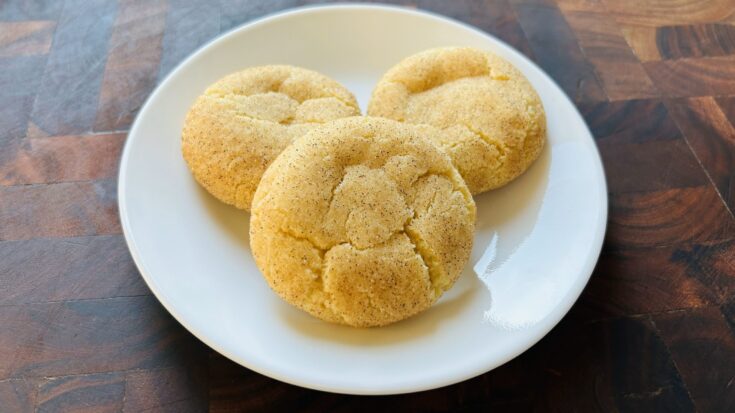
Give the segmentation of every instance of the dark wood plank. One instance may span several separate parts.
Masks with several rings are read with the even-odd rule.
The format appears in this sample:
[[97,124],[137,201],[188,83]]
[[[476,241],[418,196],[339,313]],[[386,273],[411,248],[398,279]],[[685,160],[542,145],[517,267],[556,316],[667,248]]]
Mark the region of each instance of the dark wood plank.
[[631,100],[611,102],[584,102],[577,105],[595,138],[602,141],[612,141],[619,144],[636,143],[667,140],[673,140],[683,137],[673,119],[669,114],[665,104],[660,99],[645,99],[643,100]]
[[574,323],[569,317],[528,353],[537,358],[532,366],[543,366],[543,371],[533,367],[525,374],[545,374],[545,379],[536,390],[539,395],[535,404],[535,411],[577,412],[610,411],[670,412],[694,412],[694,407],[666,347],[648,318],[621,318],[585,324]]
[[606,251],[601,256],[596,269],[580,300],[579,306],[585,310],[579,314],[585,320],[591,320],[629,315],[639,315],[722,304],[735,294],[735,245],[733,240],[710,244],[697,244],[679,247],[625,249],[617,251]]
[[718,189],[719,193],[728,205],[731,211],[735,211],[735,128],[731,122],[714,99],[710,97],[700,98],[673,100],[669,102],[671,112],[692,148]]
[[516,5],[524,5],[543,6],[559,8],[558,3],[554,0],[509,0],[510,3]]
[[561,10],[565,12],[570,11],[577,11],[600,12],[607,12],[604,6],[600,0],[556,0],[555,2]]
[[598,146],[605,170],[609,192],[619,194],[629,192],[642,192],[708,185],[709,181],[684,139],[661,141],[652,141],[640,143],[619,143],[609,138],[598,142]]
[[658,27],[623,23],[622,29],[629,44],[641,60],[650,61],[670,59],[723,56],[735,54],[735,26],[731,23],[711,22],[691,23],[671,25],[665,24]]
[[693,279],[695,279],[713,293],[717,303],[723,304],[735,296],[735,244],[732,240],[727,242],[700,244],[678,248],[671,256],[672,261],[686,266],[686,274]]
[[735,334],[735,297],[730,297],[729,301],[721,306],[721,310],[733,334]]
[[31,119],[30,134],[35,137],[54,135],[70,135],[91,131],[96,115],[96,110],[105,64],[108,44],[116,10],[116,2],[112,0],[66,0],[54,37],[53,44]]
[[678,1],[673,3],[669,0],[650,0],[646,1],[634,0],[602,0],[608,11],[620,22],[649,26],[658,26],[678,24],[689,24],[706,23],[729,19],[735,14],[735,4],[729,0],[696,0]]
[[702,187],[692,188],[673,189],[651,192],[618,194],[611,194],[608,226],[606,238],[606,247],[614,249],[625,247],[661,246],[683,243],[729,240],[735,238],[735,220],[711,184]]
[[[126,375],[126,394],[123,413],[154,412],[163,413],[167,412],[176,413],[198,413],[208,411],[207,388],[205,367],[200,369],[202,373],[193,375],[191,369],[178,367],[164,369],[136,371]],[[199,362],[204,366],[208,360],[202,358]]]
[[43,54],[48,53],[51,44],[52,36],[56,23],[52,21],[9,22],[4,22],[0,21],[0,57],[7,57]]
[[667,313],[654,316],[655,324],[664,339],[698,409],[703,412],[726,412],[735,410],[735,338],[718,307],[707,307],[699,309]]
[[636,56],[642,62],[663,60],[661,54],[658,48],[657,39],[657,29],[656,27],[622,23],[618,21],[619,25],[628,45],[629,45]]
[[45,239],[0,242],[0,301],[0,305],[32,303],[54,301],[144,295],[150,294],[133,262],[123,237],[119,235],[73,238]]
[[578,38],[585,55],[592,63],[606,93],[610,100],[620,100],[655,97],[659,94],[640,63],[629,47],[614,20],[607,14],[603,12],[577,11],[566,11],[564,15]]
[[168,9],[163,40],[163,47],[158,77],[159,82],[178,64],[199,47],[217,35],[220,29],[220,8],[215,4],[193,0],[170,0]]
[[63,6],[64,1],[54,0],[16,0],[12,1],[6,1],[0,2],[0,20],[5,21],[18,21],[41,20],[53,20],[57,19]]
[[38,413],[60,413],[64,412],[75,413],[87,412],[91,413],[120,412],[125,394],[125,384],[124,375],[117,373],[108,373],[77,376],[70,376],[45,379],[41,384],[38,391]]
[[220,0],[220,6],[221,14],[219,32],[225,32],[250,20],[282,10],[302,5],[301,0],[274,0],[266,2],[246,0]]
[[125,133],[82,136],[69,136],[42,138],[33,138],[26,140],[16,147],[11,156],[8,149],[8,160],[0,156],[0,185],[13,185],[107,179],[117,176],[119,159],[125,139]]
[[735,93],[735,56],[730,56],[703,58],[690,58],[684,59],[644,62],[643,64],[650,77],[664,96],[673,97],[721,96]]
[[445,15],[475,26],[501,39],[517,49],[527,56],[532,57],[532,51],[515,14],[508,1],[504,0],[466,0],[449,2],[442,0],[419,0],[417,4],[418,8]]
[[36,403],[37,384],[35,379],[9,379],[0,381],[0,406],[8,412],[34,412]]
[[44,55],[9,58],[0,58],[0,126],[0,159],[5,158],[9,150],[8,145],[13,141],[25,136],[30,115],[43,72],[46,60]]
[[108,56],[101,88],[94,130],[99,131],[118,130],[128,128],[138,110],[155,85],[161,53],[161,46],[166,16],[166,4],[161,1],[137,0],[121,0],[110,41]]
[[102,181],[62,183],[45,185],[30,185],[6,187],[0,187],[0,240],[15,240],[42,237],[69,237],[106,234],[119,234],[121,230],[116,199],[117,195],[116,179]]
[[606,96],[595,74],[592,66],[582,53],[572,30],[567,23],[560,11],[555,7],[544,5],[523,3],[514,5],[521,25],[528,39],[537,63],[551,75],[574,101],[606,101]]
[[667,59],[671,59],[691,57],[701,57],[729,55],[735,53],[735,26],[730,24],[714,23],[705,24],[665,26],[656,29],[656,43],[661,56]]
[[731,124],[735,125],[735,96],[725,96],[721,97],[715,98],[720,108],[724,112],[725,116],[730,122]]
[[48,377],[138,369],[150,369],[187,364],[203,351],[203,345],[196,340],[171,318],[152,296],[144,296],[10,306],[0,306],[0,322],[3,326],[3,333],[0,337],[0,378],[31,377]]

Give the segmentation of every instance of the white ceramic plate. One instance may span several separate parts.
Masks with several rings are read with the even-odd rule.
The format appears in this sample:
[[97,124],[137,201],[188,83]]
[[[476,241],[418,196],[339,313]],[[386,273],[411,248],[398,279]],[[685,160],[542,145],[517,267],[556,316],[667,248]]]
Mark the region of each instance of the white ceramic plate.
[[[582,291],[597,260],[605,231],[607,199],[603,169],[589,130],[575,108],[556,84],[533,63],[501,41],[469,26],[435,15],[395,7],[344,5],[296,9],[252,22],[216,39],[191,56],[163,81],[143,107],[129,135],[122,158],[119,180],[119,206],[125,236],[138,268],[155,295],[179,322],[212,348],[248,368],[283,381],[310,388],[354,394],[392,394],[435,388],[471,378],[509,361],[541,339],[564,316]],[[282,63],[314,69],[337,79],[355,93],[363,109],[378,78],[387,69],[406,56],[430,47],[463,45],[492,50],[512,62],[526,75],[541,95],[548,119],[548,145],[530,170],[507,187],[476,197],[478,210],[477,233],[471,261],[458,283],[433,308],[411,319],[384,328],[358,329],[323,323],[287,305],[271,292],[255,265],[248,247],[248,214],[219,203],[195,183],[180,154],[180,133],[185,113],[197,95],[218,78],[249,66]]]

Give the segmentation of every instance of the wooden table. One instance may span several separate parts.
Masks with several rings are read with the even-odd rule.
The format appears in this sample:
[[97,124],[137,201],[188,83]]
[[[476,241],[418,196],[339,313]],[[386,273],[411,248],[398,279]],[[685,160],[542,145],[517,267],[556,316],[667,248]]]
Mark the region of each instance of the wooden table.
[[146,288],[131,259],[121,233],[116,202],[116,175],[120,151],[134,115],[155,85],[190,52],[220,33],[262,15],[305,3],[297,0],[225,1],[218,7],[194,0],[155,2],[145,0],[5,0],[0,3],[0,411],[192,411],[407,411],[598,411],[735,412],[735,52],[735,0],[590,0],[404,1],[406,5],[445,14],[478,27],[510,43],[544,68],[575,101],[596,137],[608,177],[611,214],[603,254],[588,287],[569,315],[542,341],[517,359],[487,374],[450,387],[410,395],[365,398],[317,392],[284,384],[242,368],[208,349],[171,318]]

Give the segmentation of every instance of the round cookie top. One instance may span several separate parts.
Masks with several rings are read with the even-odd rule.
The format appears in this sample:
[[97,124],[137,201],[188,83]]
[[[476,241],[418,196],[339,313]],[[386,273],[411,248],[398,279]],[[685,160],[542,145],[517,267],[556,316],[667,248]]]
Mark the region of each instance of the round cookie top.
[[196,180],[215,197],[238,208],[248,210],[259,181],[266,168],[292,140],[303,135],[315,126],[330,120],[361,114],[358,105],[353,95],[339,83],[317,72],[292,66],[276,65],[249,68],[225,77],[210,86],[194,103],[187,115],[182,134],[182,150],[185,159]]
[[440,129],[442,133],[430,133],[434,140],[449,155],[473,194],[479,193],[505,185],[525,171],[539,155],[545,142],[546,128],[544,109],[538,95],[522,73],[507,61],[491,53],[473,48],[456,47],[432,49],[408,57],[386,72],[373,91],[368,110],[369,116],[379,116],[409,123],[430,125]]
[[475,206],[468,189],[447,156],[412,126],[381,118],[355,117],[331,122],[298,139],[275,160],[265,173],[254,197],[250,227],[251,248],[257,264],[273,290],[288,302],[323,320],[357,326],[381,326],[404,319],[430,307],[458,278],[469,257],[473,241]]

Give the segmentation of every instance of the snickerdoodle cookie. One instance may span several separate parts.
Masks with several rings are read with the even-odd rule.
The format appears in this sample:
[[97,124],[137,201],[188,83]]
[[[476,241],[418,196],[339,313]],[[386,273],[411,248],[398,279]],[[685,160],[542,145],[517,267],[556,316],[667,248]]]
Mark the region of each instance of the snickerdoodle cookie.
[[253,200],[250,227],[251,247],[257,264],[272,289],[288,302],[323,320],[357,326],[380,326],[401,320],[427,309],[455,282],[467,261],[472,247],[476,206],[467,187],[448,157],[413,126],[382,118],[354,117],[334,121],[315,129],[296,141],[281,153],[265,172]]
[[332,79],[313,71],[291,66],[276,65],[249,68],[225,77],[212,85],[197,99],[187,115],[182,134],[182,149],[184,157],[196,180],[215,197],[238,208],[248,210],[259,181],[263,173],[276,156],[296,138],[326,121],[360,114],[358,105],[353,95],[344,87]]
[[426,124],[440,129],[444,133],[434,134],[436,143],[449,155],[473,194],[503,186],[524,172],[538,157],[544,145],[546,132],[545,114],[540,98],[523,74],[507,61],[489,52],[466,47],[432,49],[408,57],[386,72],[374,90],[369,105],[368,114],[414,124]]

